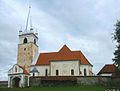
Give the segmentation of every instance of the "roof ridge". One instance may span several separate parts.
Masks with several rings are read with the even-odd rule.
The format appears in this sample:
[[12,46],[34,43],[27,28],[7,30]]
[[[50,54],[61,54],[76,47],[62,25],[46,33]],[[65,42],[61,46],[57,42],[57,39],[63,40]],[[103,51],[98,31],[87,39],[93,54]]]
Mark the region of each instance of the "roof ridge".
[[69,49],[70,48],[66,46],[68,45],[63,45],[63,47],[57,52],[52,52],[40,53],[36,63],[35,65],[48,65],[51,63],[48,61],[53,60],[62,60],[60,61],[65,60],[76,60],[76,59],[80,60],[80,63],[83,64],[87,64],[93,66],[84,55],[81,50],[73,50],[73,51]]
[[61,52],[71,52],[71,51],[67,45],[66,44],[59,50],[59,54]]
[[56,52],[44,52],[39,54],[45,54],[54,53],[58,53]]

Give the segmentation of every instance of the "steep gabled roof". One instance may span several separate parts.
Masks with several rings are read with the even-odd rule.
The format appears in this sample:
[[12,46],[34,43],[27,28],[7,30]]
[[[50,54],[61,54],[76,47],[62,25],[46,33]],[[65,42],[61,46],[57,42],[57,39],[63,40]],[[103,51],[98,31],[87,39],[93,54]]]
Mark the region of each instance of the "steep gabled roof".
[[87,59],[86,58],[81,51],[72,51],[65,45],[58,51],[60,52],[56,52],[44,53],[40,53],[40,54],[36,63],[36,65],[49,65],[51,60],[53,61],[53,60],[57,61],[60,60],[58,61],[72,60],[79,60],[80,62],[80,64],[86,64],[84,65],[88,64],[86,65],[91,65]]
[[59,51],[59,53],[66,53],[71,52],[71,51],[65,44]]
[[106,64],[98,73],[97,75],[104,74],[112,74],[112,76],[115,76],[116,70],[116,66],[113,64]]
[[30,72],[31,73],[39,73],[37,69],[36,68],[35,66]]
[[[24,71],[22,72],[16,71],[18,72],[13,74],[21,73],[24,74],[29,75],[28,71],[25,69],[26,68],[17,64],[16,64],[14,65],[13,66],[8,72],[9,75],[9,71],[15,69],[13,68],[18,67]],[[11,73],[10,72],[10,74],[11,74]]]

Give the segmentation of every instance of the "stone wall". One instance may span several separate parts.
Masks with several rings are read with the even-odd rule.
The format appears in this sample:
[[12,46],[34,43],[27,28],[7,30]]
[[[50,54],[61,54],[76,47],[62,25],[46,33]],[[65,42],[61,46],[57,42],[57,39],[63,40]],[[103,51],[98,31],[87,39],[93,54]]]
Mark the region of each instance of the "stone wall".
[[48,76],[44,77],[30,77],[30,86],[37,86],[35,87],[40,86],[55,86],[64,85],[62,86],[67,85],[72,85],[77,83],[77,78],[75,77],[71,77],[73,76],[69,77],[71,76],[67,77],[69,76]]
[[99,76],[88,76],[86,77],[77,77],[77,84],[86,85],[106,85],[111,79],[111,77],[107,77]]
[[33,77],[31,78],[30,76],[29,83],[30,81],[30,86],[40,86],[41,84],[41,77]]
[[[85,85],[100,85],[107,86],[109,84],[114,83],[112,84],[117,84],[116,81],[118,81],[119,82],[118,85],[120,82],[120,78],[114,78],[103,76],[85,76],[87,77],[83,76],[70,77],[66,78],[69,80],[64,79],[66,80],[59,80],[62,78],[63,79],[61,76],[60,79],[55,80],[57,79],[52,79],[55,78],[55,77],[55,76],[51,77],[47,77],[50,78],[48,79],[49,80],[45,79],[46,84],[48,84],[49,83],[50,85],[50,81],[52,85],[54,81],[55,86],[56,84],[61,82],[63,84],[64,81],[64,86],[66,84],[70,85],[67,83],[70,82],[74,84]],[[42,86],[43,84],[43,78],[46,78],[46,77],[31,77],[30,80],[30,86]],[[56,77],[57,78],[58,78],[60,77]],[[48,83],[47,82],[48,80]]]
[[38,52],[38,46],[37,46],[33,43],[26,43],[24,44],[18,44],[18,49],[17,60],[17,64],[23,67],[25,67],[25,68],[29,73],[29,67],[32,63],[32,61],[35,56]]

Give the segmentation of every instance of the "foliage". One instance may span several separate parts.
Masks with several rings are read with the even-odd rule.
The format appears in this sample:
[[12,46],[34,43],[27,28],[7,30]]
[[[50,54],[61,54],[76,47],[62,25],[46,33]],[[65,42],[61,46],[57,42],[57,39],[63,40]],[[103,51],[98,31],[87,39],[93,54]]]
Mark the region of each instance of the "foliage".
[[110,88],[120,88],[120,79],[116,79],[118,78],[111,80],[110,79],[107,83],[107,87]]
[[[120,71],[120,21],[117,21],[116,25],[115,26],[115,31],[113,37],[113,39],[117,42],[116,47],[116,51],[115,49],[114,56],[116,57],[113,58],[114,64],[115,64],[118,70],[119,69]],[[119,75],[119,71],[117,70],[117,75],[118,73]]]

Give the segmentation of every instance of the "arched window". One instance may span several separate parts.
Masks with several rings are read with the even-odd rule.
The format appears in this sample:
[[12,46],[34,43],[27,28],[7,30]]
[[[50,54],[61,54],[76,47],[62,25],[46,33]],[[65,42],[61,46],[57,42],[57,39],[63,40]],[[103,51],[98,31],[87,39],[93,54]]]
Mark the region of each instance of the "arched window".
[[26,51],[26,48],[24,48],[24,51]]
[[48,71],[46,68],[45,72],[45,76],[49,75],[48,74],[47,75]]
[[27,43],[28,42],[27,38],[24,38],[24,39],[23,43]]
[[35,73],[33,73],[33,76],[35,76]]
[[59,71],[57,69],[56,71],[56,76],[60,75],[59,74]]
[[81,74],[82,74],[81,70],[80,73]]
[[86,69],[84,69],[84,76],[86,76]]
[[17,72],[17,67],[15,67],[15,72]]
[[71,75],[74,75],[74,71],[75,70],[71,69]]
[[34,39],[34,44],[36,44],[36,39]]

